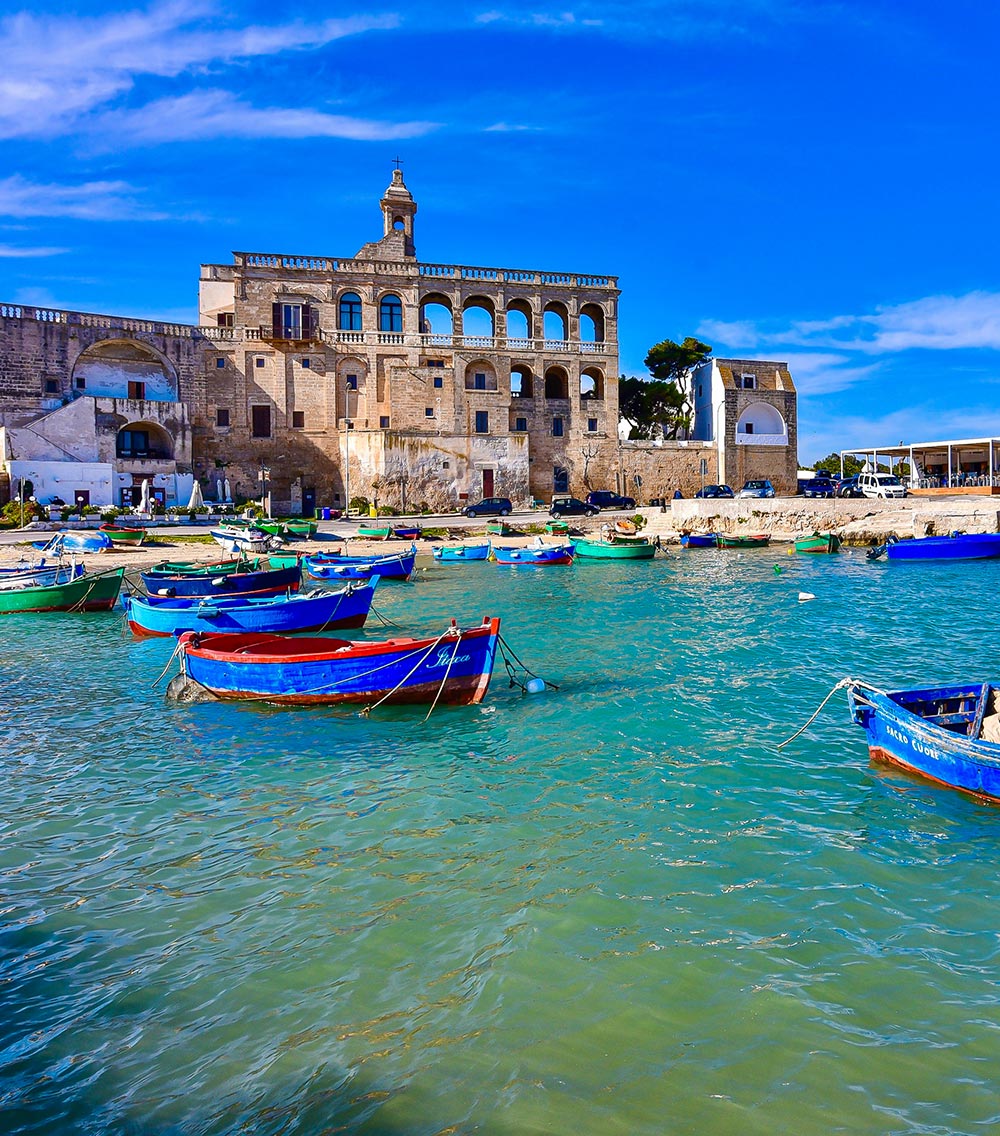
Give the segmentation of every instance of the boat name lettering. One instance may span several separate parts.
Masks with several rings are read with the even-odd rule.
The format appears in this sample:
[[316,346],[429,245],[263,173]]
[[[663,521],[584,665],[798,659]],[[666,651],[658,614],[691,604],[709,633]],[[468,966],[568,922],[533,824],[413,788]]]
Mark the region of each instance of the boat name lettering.
[[471,654],[453,656],[452,649],[446,648],[440,648],[436,658],[427,663],[428,668],[445,667],[471,661]]
[[886,732],[891,738],[908,747],[913,751],[922,755],[936,758],[940,756],[940,751],[916,738],[907,735],[890,725],[886,725]]

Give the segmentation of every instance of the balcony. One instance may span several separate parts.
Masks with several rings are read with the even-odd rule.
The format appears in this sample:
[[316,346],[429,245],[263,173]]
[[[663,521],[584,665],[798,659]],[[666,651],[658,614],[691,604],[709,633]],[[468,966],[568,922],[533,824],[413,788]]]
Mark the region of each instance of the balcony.
[[736,445],[773,446],[788,446],[788,433],[776,434],[752,433],[738,431],[735,436]]
[[[444,333],[403,333],[368,330],[364,331],[336,330],[316,333],[327,343],[333,346],[345,344],[363,346],[397,345],[425,351],[439,349],[474,350],[480,352],[531,353],[608,356],[616,354],[617,344],[609,342],[558,340],[472,335],[456,335]],[[257,329],[247,329],[247,338],[275,338],[262,335],[263,327],[258,334]]]

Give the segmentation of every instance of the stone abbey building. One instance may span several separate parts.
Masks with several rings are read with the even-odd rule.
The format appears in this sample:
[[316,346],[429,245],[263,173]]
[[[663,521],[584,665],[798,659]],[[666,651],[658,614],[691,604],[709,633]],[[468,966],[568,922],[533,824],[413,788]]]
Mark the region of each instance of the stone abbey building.
[[[162,505],[185,505],[197,478],[208,502],[270,495],[275,513],[304,513],[359,497],[404,510],[425,506],[447,512],[483,495],[504,495],[523,505],[556,493],[615,487],[645,499],[675,484],[691,492],[705,451],[723,450],[715,430],[733,446],[749,441],[736,419],[755,398],[725,396],[715,379],[703,383],[716,392],[697,441],[643,448],[618,440],[618,291],[616,277],[428,263],[415,256],[416,203],[397,168],[381,202],[383,235],[347,259],[236,252],[231,263],[201,266],[198,326],[0,304],[0,497],[27,478],[40,502],[136,505],[144,480]],[[794,391],[788,378],[792,415],[779,397],[782,426],[754,440],[753,474],[794,485]],[[712,461],[710,480],[733,463]]]

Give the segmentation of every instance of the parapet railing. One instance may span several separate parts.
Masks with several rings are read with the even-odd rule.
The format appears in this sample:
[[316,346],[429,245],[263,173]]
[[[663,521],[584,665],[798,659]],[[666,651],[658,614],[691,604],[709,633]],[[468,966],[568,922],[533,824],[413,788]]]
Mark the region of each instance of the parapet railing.
[[[79,312],[17,304],[0,303],[0,318],[30,319],[45,323],[65,324],[111,330],[121,330],[126,332],[191,337],[206,331],[196,326],[118,316]],[[209,329],[213,331],[231,329]]]
[[250,252],[235,252],[234,261],[237,266],[325,274],[342,273],[429,277],[444,280],[544,285],[559,285],[577,288],[617,289],[617,277],[603,274],[586,274],[486,267],[463,265],[333,258]]
[[533,352],[581,354],[605,356],[615,354],[616,344],[602,341],[553,340],[541,338],[524,338],[497,336],[459,335],[440,333],[398,333],[374,331],[351,331],[333,330],[320,333],[327,342],[334,345],[343,344],[373,346],[391,344],[418,348],[424,350],[455,349],[471,349],[488,351]]

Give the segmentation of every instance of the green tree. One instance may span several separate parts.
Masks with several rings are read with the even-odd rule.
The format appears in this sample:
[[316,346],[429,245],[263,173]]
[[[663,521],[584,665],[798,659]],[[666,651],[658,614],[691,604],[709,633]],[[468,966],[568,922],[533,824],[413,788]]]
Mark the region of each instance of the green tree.
[[666,438],[676,438],[692,429],[693,411],[687,381],[690,371],[710,357],[712,347],[692,337],[686,337],[681,343],[665,340],[651,347],[644,361],[650,372],[650,379],[621,376],[619,387],[619,414],[633,423],[630,436],[639,440],[657,436],[661,430]]

